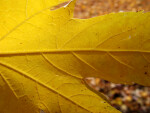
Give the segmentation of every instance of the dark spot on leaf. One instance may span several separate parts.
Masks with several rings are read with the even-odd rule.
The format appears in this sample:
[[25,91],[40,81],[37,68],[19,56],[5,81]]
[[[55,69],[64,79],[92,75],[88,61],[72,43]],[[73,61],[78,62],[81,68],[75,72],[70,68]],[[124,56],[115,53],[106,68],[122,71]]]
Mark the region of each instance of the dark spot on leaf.
[[144,74],[148,74],[146,71]]

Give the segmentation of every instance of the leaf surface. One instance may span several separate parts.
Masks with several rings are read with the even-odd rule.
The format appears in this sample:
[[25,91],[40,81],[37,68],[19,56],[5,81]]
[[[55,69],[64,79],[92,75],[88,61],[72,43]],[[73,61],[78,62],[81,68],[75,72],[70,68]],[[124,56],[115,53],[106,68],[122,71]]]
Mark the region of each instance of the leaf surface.
[[[0,7],[2,15],[0,22],[0,29],[2,33],[0,39],[0,92],[0,112],[5,113],[38,113],[42,112],[51,113],[90,113],[120,113],[116,109],[109,105],[109,104],[102,94],[93,92],[90,88],[86,87],[83,77],[100,77],[104,79],[118,83],[125,83],[130,84],[134,82],[145,85],[150,85],[149,81],[150,79],[149,72],[150,68],[149,65],[150,57],[149,52],[150,48],[149,44],[150,32],[149,33],[150,25],[150,13],[146,13],[140,12],[136,13],[132,12],[111,14],[89,19],[73,19],[73,13],[75,1],[72,1],[68,6],[52,11],[48,8],[58,4],[59,2],[52,4],[52,0],[43,7],[38,7],[37,3],[33,5],[38,8],[33,11],[32,1],[27,14],[23,12],[24,18],[20,18],[22,13],[17,14],[18,9],[23,7],[14,5],[12,9],[16,12],[9,15],[7,11],[8,7],[11,2],[3,2],[6,0],[2,0]],[[12,0],[14,4],[15,2],[20,3],[25,6],[25,2],[19,2],[16,0]],[[14,17],[18,19],[17,22],[11,23]],[[10,15],[12,18],[5,18]]]

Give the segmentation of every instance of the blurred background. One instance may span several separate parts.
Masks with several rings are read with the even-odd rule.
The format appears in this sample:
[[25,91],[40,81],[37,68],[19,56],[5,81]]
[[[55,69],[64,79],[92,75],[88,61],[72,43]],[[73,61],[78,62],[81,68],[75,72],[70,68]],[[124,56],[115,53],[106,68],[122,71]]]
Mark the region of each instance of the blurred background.
[[[132,85],[126,85],[116,84],[97,78],[88,78],[87,81],[91,87],[100,92],[104,93],[112,105],[113,106],[124,113],[150,113],[150,87],[146,87],[139,85],[136,84]],[[135,11],[133,12],[144,10],[145,12],[150,11],[150,0],[77,0],[77,4],[75,9],[75,13],[74,17],[77,18],[88,18],[102,15],[107,14],[112,12]]]
[[134,12],[143,10],[146,11],[150,11],[150,0],[77,0],[77,2],[75,10],[75,17],[78,18],[88,18],[102,15],[107,14],[112,12],[129,11],[134,11]]

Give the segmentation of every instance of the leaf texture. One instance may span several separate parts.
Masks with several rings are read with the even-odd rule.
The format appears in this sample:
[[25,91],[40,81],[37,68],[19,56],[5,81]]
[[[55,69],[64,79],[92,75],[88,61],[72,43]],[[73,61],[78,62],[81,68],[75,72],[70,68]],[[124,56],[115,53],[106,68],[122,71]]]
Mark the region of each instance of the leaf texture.
[[[75,1],[70,2],[68,6],[52,11],[49,8],[63,1],[45,0],[46,4],[42,6],[43,0],[35,2],[34,0],[24,1],[23,2],[16,0],[9,1],[1,0],[0,11],[1,16],[0,24],[1,24],[0,28],[1,32],[0,37],[0,98],[0,113],[38,113],[42,112],[49,113],[119,113],[119,111],[109,105],[109,104],[102,94],[93,92],[90,88],[86,87],[86,84],[83,79],[85,77],[100,77],[104,79],[118,83],[132,84],[133,82],[149,86],[150,74],[149,76],[150,64],[150,57],[149,53],[150,49],[149,43],[150,33],[149,31],[150,27],[150,13],[136,12],[131,12],[111,14],[106,15],[89,19],[77,19],[73,18],[73,13]],[[10,7],[11,3],[15,4]]]

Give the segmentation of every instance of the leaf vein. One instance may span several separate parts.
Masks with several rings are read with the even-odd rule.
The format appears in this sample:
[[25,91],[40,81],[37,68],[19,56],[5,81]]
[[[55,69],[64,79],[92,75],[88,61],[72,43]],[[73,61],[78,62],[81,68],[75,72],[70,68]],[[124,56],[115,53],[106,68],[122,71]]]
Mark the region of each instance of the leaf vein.
[[69,101],[73,104],[76,105],[81,108],[91,113],[93,113],[91,111],[79,104],[70,99],[66,96],[57,91],[51,87],[46,85],[46,84],[43,83],[38,80],[37,80],[29,75],[29,74],[23,71],[13,67],[12,66],[5,63],[1,61],[0,60],[0,65],[1,65],[16,72],[22,75],[26,78],[31,79],[29,80],[33,81],[42,86],[49,90],[50,90],[55,93],[60,95],[62,97]]
[[133,69],[135,68],[131,66],[120,60],[115,56],[113,55],[109,52],[106,53],[116,61],[121,64],[131,69]]
[[72,73],[69,73],[55,65],[55,64],[51,62],[53,61],[49,61],[51,60],[47,58],[46,55],[42,54],[42,56],[45,60],[47,63],[48,63],[56,69],[61,72],[68,75],[73,77],[77,79],[80,79],[81,81],[82,78],[76,76],[71,74]]
[[4,81],[8,86],[16,98],[19,99],[18,95],[15,93],[15,91],[11,86],[5,77],[1,72],[0,75]]

